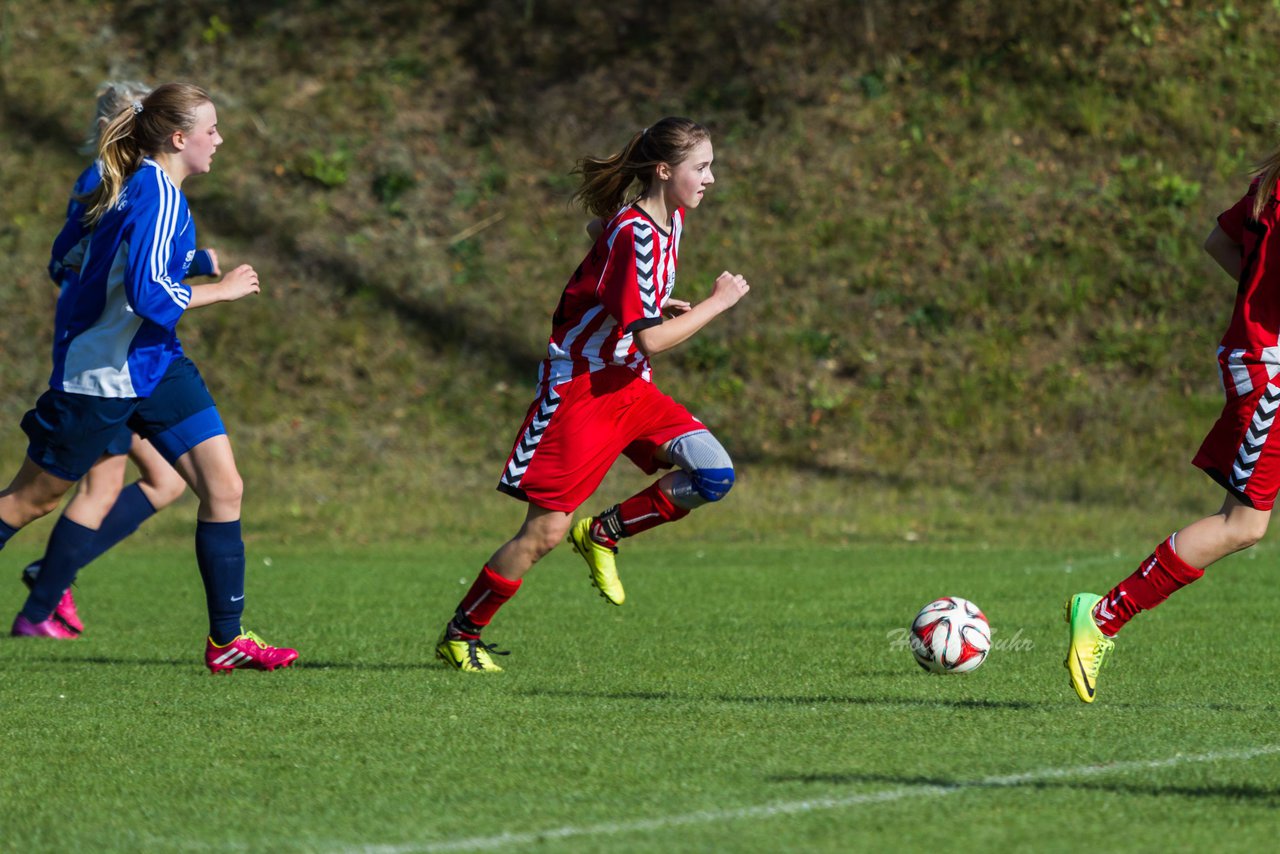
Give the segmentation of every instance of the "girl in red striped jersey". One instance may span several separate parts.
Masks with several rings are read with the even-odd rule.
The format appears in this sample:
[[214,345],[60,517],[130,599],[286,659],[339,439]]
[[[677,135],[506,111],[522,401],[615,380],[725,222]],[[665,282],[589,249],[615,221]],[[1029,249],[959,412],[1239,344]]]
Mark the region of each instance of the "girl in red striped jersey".
[[[437,645],[437,656],[464,672],[500,671],[490,655],[497,651],[479,638],[500,606],[515,594],[529,568],[567,537],[587,564],[593,583],[608,602],[620,606],[626,598],[614,564],[618,540],[681,518],[700,505],[722,499],[734,482],[734,470],[726,451],[704,425],[652,383],[650,357],[679,345],[736,304],[750,289],[744,277],[726,271],[716,279],[710,296],[696,305],[672,297],[686,210],[697,208],[712,183],[713,149],[707,129],[688,119],[670,116],[633,135],[621,151],[608,158],[585,158],[578,167],[583,180],[574,198],[599,219],[592,224],[593,247],[567,283],[553,316],[546,357],[540,366],[537,391],[497,487],[530,505],[520,530],[491,556],[447,625]],[[623,454],[648,474],[675,467],[641,492],[593,517],[573,522],[573,512],[594,492],[613,462]]]
[[1280,430],[1272,430],[1280,402],[1280,265],[1269,264],[1271,252],[1280,252],[1280,209],[1276,200],[1280,176],[1279,149],[1263,162],[1244,197],[1220,215],[1203,248],[1238,285],[1232,319],[1218,346],[1219,371],[1226,398],[1222,414],[1209,431],[1192,462],[1227,491],[1219,510],[1171,534],[1127,577],[1102,596],[1083,592],[1068,598],[1065,612],[1071,630],[1066,663],[1074,690],[1083,702],[1094,701],[1099,669],[1114,645],[1112,638],[1139,612],[1157,607],[1173,593],[1203,576],[1206,567],[1229,555],[1253,546],[1265,534],[1280,485]]

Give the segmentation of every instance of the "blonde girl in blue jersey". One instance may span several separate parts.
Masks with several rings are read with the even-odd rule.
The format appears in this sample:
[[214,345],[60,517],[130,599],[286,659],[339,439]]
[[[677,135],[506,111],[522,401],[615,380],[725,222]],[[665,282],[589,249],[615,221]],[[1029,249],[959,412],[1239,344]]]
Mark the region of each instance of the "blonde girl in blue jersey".
[[[198,496],[196,558],[205,588],[210,627],[204,661],[213,673],[245,668],[270,670],[293,663],[296,650],[272,648],[242,628],[245,558],[240,522],[242,483],[218,410],[195,365],[184,354],[174,329],[187,309],[235,300],[260,292],[254,268],[242,264],[214,284],[190,286],[184,282],[196,253],[195,228],[181,186],[187,177],[209,171],[221,140],[215,108],[207,92],[190,84],[170,83],[132,103],[104,127],[97,151],[103,180],[85,199],[84,223],[90,228],[77,274],[66,281],[57,306],[51,385],[21,421],[30,441],[25,461],[0,498],[0,547],[22,527],[52,511],[74,483],[83,478],[124,425],[145,437],[171,463]],[[11,630],[14,636],[62,637],[52,612],[105,518],[86,507],[59,519],[60,532],[51,540],[67,554],[50,554]]]
[[[80,481],[67,509],[73,517],[103,518],[91,547],[80,556],[82,568],[139,528],[149,517],[178,499],[186,489],[183,479],[150,443],[124,426],[104,451],[104,455]],[[49,267],[50,277],[60,289],[78,275],[88,235],[82,200],[101,183],[100,163],[95,159],[81,174],[74,185],[64,225],[53,245]],[[81,152],[95,154],[101,133],[111,119],[150,93],[150,87],[135,81],[104,82],[97,95],[95,117]],[[69,587],[62,594],[52,616],[71,638],[85,631]],[[62,529],[56,528],[44,556],[24,568],[22,582],[32,588],[49,555],[66,555],[56,539]],[[198,250],[189,275],[221,275],[214,250]],[[126,465],[131,459],[141,475],[137,481],[125,487]]]

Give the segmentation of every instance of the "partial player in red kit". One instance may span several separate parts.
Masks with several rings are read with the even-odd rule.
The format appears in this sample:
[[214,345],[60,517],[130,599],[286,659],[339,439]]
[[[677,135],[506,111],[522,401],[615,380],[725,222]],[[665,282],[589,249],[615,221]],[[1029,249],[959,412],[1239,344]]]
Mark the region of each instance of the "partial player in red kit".
[[1222,413],[1205,438],[1193,462],[1227,491],[1220,510],[1172,534],[1128,577],[1102,596],[1082,592],[1069,598],[1065,611],[1071,635],[1066,662],[1076,694],[1085,702],[1092,702],[1096,694],[1098,671],[1114,645],[1112,638],[1136,613],[1156,607],[1177,590],[1202,577],[1205,568],[1221,558],[1254,545],[1265,533],[1280,484],[1280,427],[1273,431],[1280,400],[1280,257],[1273,263],[1270,256],[1280,252],[1276,190],[1280,169],[1280,150],[1263,164],[1244,197],[1218,217],[1217,224],[1205,243],[1206,252],[1239,284],[1232,319],[1217,352],[1226,401]]
[[[626,597],[614,563],[618,541],[687,515],[691,509],[724,498],[735,480],[729,455],[704,425],[652,383],[649,357],[680,344],[739,301],[750,288],[743,277],[725,271],[716,279],[711,296],[694,306],[673,297],[679,248],[686,211],[697,207],[711,184],[713,152],[707,129],[688,119],[668,117],[637,133],[617,155],[603,159],[587,158],[580,163],[582,183],[575,196],[599,220],[590,227],[595,243],[566,286],[553,316],[547,354],[539,370],[537,395],[518,434],[497,488],[529,504],[526,518],[518,533],[491,556],[444,630],[437,645],[437,656],[467,673],[500,671],[480,635],[501,605],[516,593],[526,572],[566,537],[588,565],[592,582],[608,602],[620,606]],[[648,474],[675,467],[637,495],[574,525],[573,512],[590,497],[616,459],[623,454]]]

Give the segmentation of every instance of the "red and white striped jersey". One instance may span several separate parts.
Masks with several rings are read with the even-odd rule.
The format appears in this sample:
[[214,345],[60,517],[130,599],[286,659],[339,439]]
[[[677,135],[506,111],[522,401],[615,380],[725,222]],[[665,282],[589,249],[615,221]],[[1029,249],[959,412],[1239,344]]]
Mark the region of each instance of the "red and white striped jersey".
[[632,336],[638,331],[663,322],[663,309],[673,293],[684,212],[680,207],[672,216],[669,231],[659,226],[640,207],[633,205],[623,209],[611,219],[565,287],[554,314],[547,356],[539,370],[539,385],[543,391],[569,379],[613,364],[626,367],[648,382],[652,376],[648,358],[636,347]]
[[1231,321],[1221,340],[1218,352],[1224,386],[1230,396],[1240,396],[1267,385],[1280,371],[1280,227],[1280,218],[1275,197],[1269,200],[1258,220],[1252,219],[1252,210],[1259,181],[1255,179],[1245,196],[1218,217],[1218,225],[1227,236],[1242,246],[1242,269]]

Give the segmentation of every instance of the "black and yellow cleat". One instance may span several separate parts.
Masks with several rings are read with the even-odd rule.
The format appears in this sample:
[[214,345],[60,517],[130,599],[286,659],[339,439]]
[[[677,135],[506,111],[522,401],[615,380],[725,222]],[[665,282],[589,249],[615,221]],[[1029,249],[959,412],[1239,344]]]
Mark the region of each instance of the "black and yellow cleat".
[[502,672],[502,668],[492,661],[491,655],[508,655],[508,651],[500,651],[493,645],[486,644],[479,639],[449,638],[447,627],[436,646],[436,656],[458,670],[475,673]]
[[590,535],[591,517],[576,522],[570,531],[569,538],[575,551],[582,557],[589,567],[592,584],[598,589],[602,597],[614,605],[623,605],[626,595],[617,572],[615,557],[617,550],[597,543]]

